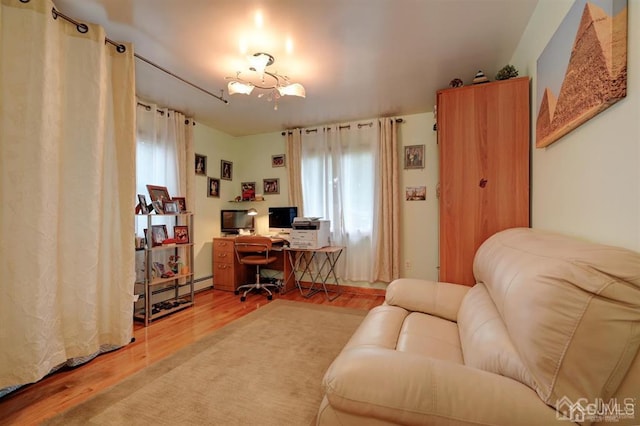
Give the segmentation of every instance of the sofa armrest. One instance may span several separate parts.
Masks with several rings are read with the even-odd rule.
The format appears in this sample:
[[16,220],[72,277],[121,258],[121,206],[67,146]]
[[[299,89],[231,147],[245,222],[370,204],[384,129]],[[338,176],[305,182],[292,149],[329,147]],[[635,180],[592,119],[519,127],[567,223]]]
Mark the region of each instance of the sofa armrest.
[[378,419],[399,424],[512,424],[525,425],[556,424],[556,411],[544,403],[532,389],[512,379],[462,365],[409,353],[374,347],[356,347],[345,351],[336,359],[325,375],[323,382],[327,400],[333,409],[354,415]]
[[421,312],[453,321],[457,321],[457,314],[462,301],[470,287],[457,284],[439,282],[417,279],[401,278],[390,283],[386,290],[385,303],[389,305],[397,306],[410,311]]

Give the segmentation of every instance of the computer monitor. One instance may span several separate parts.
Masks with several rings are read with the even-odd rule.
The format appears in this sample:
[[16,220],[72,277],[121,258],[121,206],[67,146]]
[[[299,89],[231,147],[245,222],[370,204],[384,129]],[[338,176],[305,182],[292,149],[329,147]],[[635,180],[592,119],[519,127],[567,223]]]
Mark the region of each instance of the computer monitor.
[[221,210],[220,218],[221,230],[222,234],[239,234],[241,230],[248,230],[253,232],[255,227],[254,222],[254,216],[249,215],[247,210]]
[[269,233],[274,234],[287,234],[291,232],[293,219],[297,217],[298,209],[295,207],[269,207],[268,211]]

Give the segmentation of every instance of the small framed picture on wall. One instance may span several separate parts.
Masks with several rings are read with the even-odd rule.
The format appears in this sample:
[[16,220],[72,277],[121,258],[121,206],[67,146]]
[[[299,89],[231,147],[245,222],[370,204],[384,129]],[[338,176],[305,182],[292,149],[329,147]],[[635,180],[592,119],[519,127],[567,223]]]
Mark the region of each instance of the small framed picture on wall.
[[277,178],[271,178],[269,179],[263,179],[263,193],[266,194],[278,194],[280,193],[279,184],[279,179]]
[[226,180],[232,180],[232,171],[233,163],[229,161],[221,160],[221,179]]
[[241,199],[244,201],[254,200],[255,199],[256,189],[256,183],[254,182],[242,182],[241,187]]
[[285,154],[279,154],[277,155],[272,155],[272,167],[285,167],[286,163],[286,161],[285,163],[286,158]]
[[219,198],[220,196],[220,180],[216,178],[213,178],[209,177],[208,179],[207,194],[208,197],[214,197]]
[[405,146],[404,151],[404,169],[415,169],[424,168],[424,153],[425,145],[413,145],[409,146]]
[[206,176],[206,170],[207,157],[196,153],[195,156],[195,174],[197,175],[201,175]]

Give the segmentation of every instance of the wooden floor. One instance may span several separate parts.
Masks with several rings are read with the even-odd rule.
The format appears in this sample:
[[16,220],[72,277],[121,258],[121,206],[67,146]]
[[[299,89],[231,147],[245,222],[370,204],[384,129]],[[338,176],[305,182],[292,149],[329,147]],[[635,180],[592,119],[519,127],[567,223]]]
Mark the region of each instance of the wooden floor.
[[[217,329],[269,303],[263,295],[249,295],[246,302],[240,302],[239,297],[230,292],[206,290],[195,295],[195,306],[160,319],[145,328],[138,322],[134,322],[134,332],[135,342],[113,352],[101,355],[87,364],[55,373],[34,384],[26,386],[0,399],[0,425],[36,425],[53,416],[86,400],[102,390],[112,386],[140,370],[166,357]],[[305,300],[298,291],[291,291],[283,295],[274,295],[274,299],[282,299],[368,310],[382,303],[384,299],[381,291],[351,293],[348,289],[333,302],[327,301],[322,294],[317,294]]]

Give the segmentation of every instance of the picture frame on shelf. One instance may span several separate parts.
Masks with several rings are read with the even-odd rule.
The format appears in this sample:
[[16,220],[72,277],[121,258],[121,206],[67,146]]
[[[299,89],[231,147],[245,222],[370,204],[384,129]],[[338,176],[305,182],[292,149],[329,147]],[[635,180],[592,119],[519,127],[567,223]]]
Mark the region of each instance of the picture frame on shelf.
[[163,201],[163,208],[164,214],[178,214],[179,212],[179,206],[177,201],[165,201],[167,200]]
[[138,194],[137,196],[139,203],[138,205],[140,210],[140,213],[144,214],[148,214],[150,213],[149,206],[146,200],[146,196],[143,194]]
[[263,179],[263,193],[266,194],[279,194],[280,192],[279,183],[279,179],[277,178],[269,178],[267,179]]
[[206,176],[207,172],[207,157],[203,155],[195,153],[195,174],[198,175]]
[[152,263],[152,267],[154,274],[155,278],[160,278],[165,272],[165,265],[160,262],[154,262]]
[[254,182],[242,182],[241,185],[241,197],[242,201],[250,201],[255,199],[256,189],[256,183]]
[[167,229],[166,225],[152,225],[151,233],[151,237],[152,247],[161,246],[166,239],[168,239]]
[[162,186],[152,185],[146,185],[150,196],[151,201],[158,201],[163,202],[172,200],[166,187]]
[[174,237],[177,244],[186,244],[190,243],[189,230],[188,226],[179,225],[175,225],[177,226],[174,226]]
[[207,194],[208,197],[220,198],[220,180],[216,178],[214,178],[208,177]]
[[285,167],[286,163],[286,155],[284,154],[278,154],[276,155],[272,155],[272,167]]
[[412,145],[404,147],[404,169],[419,169],[424,168],[424,155],[425,145]]
[[176,201],[178,205],[178,209],[179,213],[183,213],[187,212],[186,202],[186,198],[184,197],[172,197],[172,201]]
[[152,201],[152,206],[156,214],[164,214],[163,205],[161,201]]
[[233,164],[232,162],[224,160],[221,160],[221,172],[220,170],[221,179],[226,180],[232,180]]

